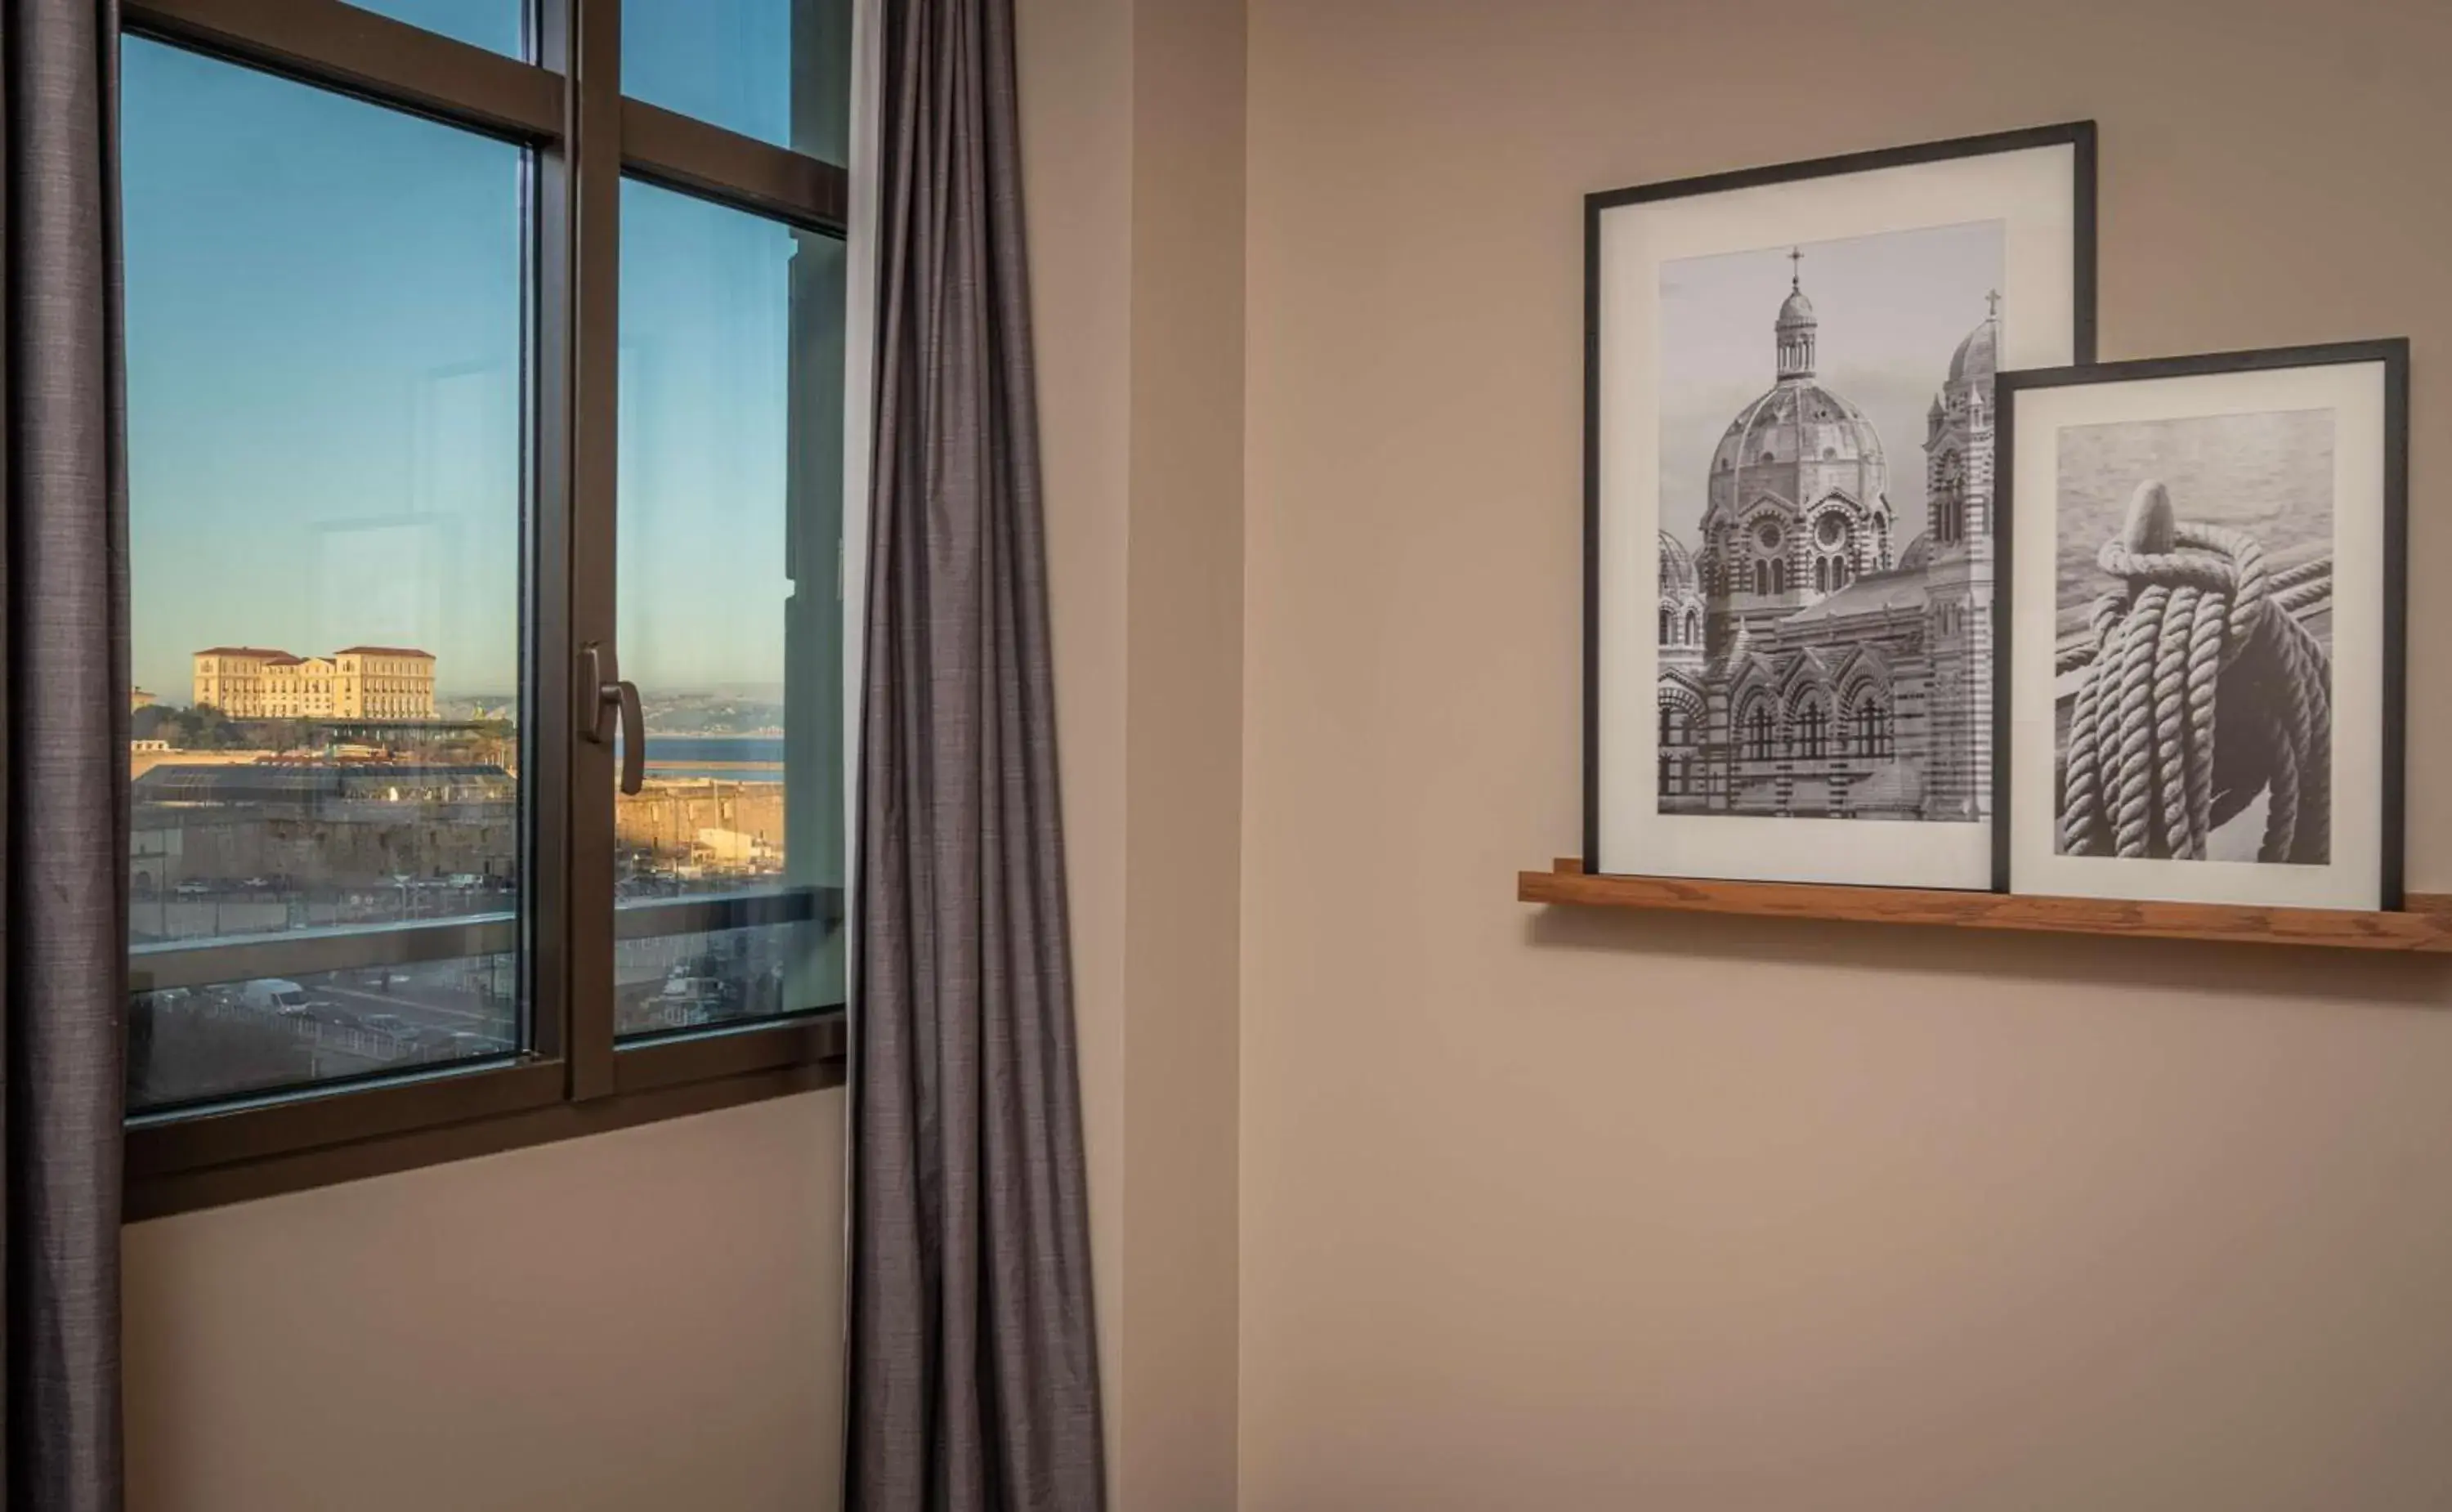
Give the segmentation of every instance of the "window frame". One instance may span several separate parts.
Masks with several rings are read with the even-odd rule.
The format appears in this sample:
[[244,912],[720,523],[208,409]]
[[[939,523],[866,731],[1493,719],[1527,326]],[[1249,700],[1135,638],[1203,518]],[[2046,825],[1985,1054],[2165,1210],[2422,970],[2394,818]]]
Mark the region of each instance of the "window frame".
[[[524,741],[535,779],[525,782],[522,908],[509,918],[461,918],[384,936],[418,960],[468,953],[484,941],[517,942],[524,977],[526,1047],[514,1056],[130,1114],[126,1125],[125,1218],[132,1221],[681,1116],[843,1082],[847,1030],[842,1007],[617,1046],[612,976],[616,933],[613,749],[578,738],[581,647],[615,647],[621,182],[627,176],[846,242],[842,690],[847,713],[858,706],[865,527],[873,251],[854,192],[873,159],[874,0],[852,0],[848,164],[838,166],[621,94],[621,0],[529,0],[530,63],[334,0],[124,0],[122,31],[514,143],[531,152],[526,383],[528,477],[523,570]],[[787,894],[679,899],[648,909],[704,914],[708,923],[800,906]],[[282,952],[293,962],[320,941],[277,936],[191,949],[196,955]],[[147,985],[177,986],[179,947],[148,951]],[[352,965],[365,964],[363,935],[319,942]],[[809,902],[852,928],[849,880],[840,895]],[[842,719],[847,773],[859,721]]]

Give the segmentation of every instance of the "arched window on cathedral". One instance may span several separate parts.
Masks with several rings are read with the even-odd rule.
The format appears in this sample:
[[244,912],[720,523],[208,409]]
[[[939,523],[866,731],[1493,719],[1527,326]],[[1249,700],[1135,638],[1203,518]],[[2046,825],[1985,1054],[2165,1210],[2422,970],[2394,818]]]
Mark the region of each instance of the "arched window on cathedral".
[[1815,584],[1817,592],[1828,593],[1832,587],[1830,579],[1830,560],[1826,558],[1817,558],[1815,564]]
[[1966,475],[1963,458],[1955,449],[1944,452],[1939,463],[1937,481],[1935,528],[1940,544],[1953,544],[1963,540],[1966,527],[1965,494]]
[[1770,569],[1769,563],[1758,561],[1754,565],[1754,592],[1758,595],[1768,596],[1770,592]]
[[1758,700],[1748,711],[1744,724],[1746,756],[1753,760],[1769,760],[1773,753],[1773,719],[1767,700]]
[[1662,644],[1672,643],[1672,611],[1665,605],[1658,610],[1658,641]]
[[1687,644],[1699,644],[1701,638],[1701,624],[1699,612],[1691,607],[1685,613],[1684,639]]
[[1797,727],[1799,755],[1806,759],[1819,759],[1825,755],[1828,719],[1826,712],[1819,702],[1808,702],[1797,717]]
[[1789,589],[1787,567],[1785,560],[1771,562],[1771,590],[1773,594],[1786,594]]
[[1879,699],[1868,693],[1854,709],[1855,739],[1856,749],[1863,756],[1876,757],[1891,756],[1891,731],[1887,710]]

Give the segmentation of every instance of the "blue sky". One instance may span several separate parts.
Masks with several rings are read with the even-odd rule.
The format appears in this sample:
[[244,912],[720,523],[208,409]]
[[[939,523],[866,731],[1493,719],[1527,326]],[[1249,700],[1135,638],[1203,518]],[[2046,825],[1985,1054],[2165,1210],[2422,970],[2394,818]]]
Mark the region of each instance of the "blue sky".
[[[271,644],[308,654],[357,642],[418,644],[436,653],[445,696],[508,693],[519,659],[526,159],[512,146],[134,38],[125,44],[124,147],[135,680],[172,703],[188,699],[190,652],[216,643]],[[621,580],[624,671],[651,691],[781,677],[788,275],[798,238],[778,225],[634,183],[623,193]],[[774,140],[788,135],[791,0],[629,0],[623,13],[630,92]],[[369,7],[503,51],[520,51],[519,11],[508,0],[385,0]]]

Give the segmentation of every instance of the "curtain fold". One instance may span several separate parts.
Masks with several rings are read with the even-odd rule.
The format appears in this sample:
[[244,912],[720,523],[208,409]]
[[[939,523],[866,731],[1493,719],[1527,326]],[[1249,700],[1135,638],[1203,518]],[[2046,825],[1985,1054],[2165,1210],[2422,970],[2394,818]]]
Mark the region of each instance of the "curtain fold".
[[1103,1506],[1102,1437],[1076,1051],[1018,149],[1012,0],[890,0],[883,17],[878,382],[861,743],[854,1037],[846,1506],[856,1512],[993,1512],[997,1509],[1096,1509]]
[[5,173],[5,424],[7,519],[0,593],[5,593],[5,899],[1,899],[0,1100],[5,1100],[5,1179],[6,1480],[9,1508],[97,1512],[122,1505],[119,1264],[128,850],[127,540],[115,172],[117,7],[113,0],[8,0],[0,13]]

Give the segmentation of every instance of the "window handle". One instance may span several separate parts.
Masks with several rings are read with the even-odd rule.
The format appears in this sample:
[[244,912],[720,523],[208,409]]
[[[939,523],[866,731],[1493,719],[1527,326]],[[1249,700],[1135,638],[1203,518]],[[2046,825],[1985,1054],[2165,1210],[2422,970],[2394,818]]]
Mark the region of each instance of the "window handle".
[[643,784],[644,749],[643,717],[638,690],[633,682],[620,678],[613,652],[597,642],[588,642],[581,648],[578,684],[581,706],[578,730],[583,738],[600,745],[611,742],[616,717],[620,722],[622,761],[620,792],[632,796],[640,793]]

